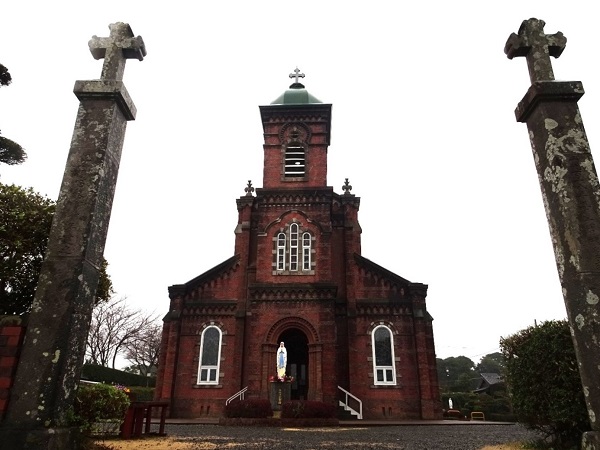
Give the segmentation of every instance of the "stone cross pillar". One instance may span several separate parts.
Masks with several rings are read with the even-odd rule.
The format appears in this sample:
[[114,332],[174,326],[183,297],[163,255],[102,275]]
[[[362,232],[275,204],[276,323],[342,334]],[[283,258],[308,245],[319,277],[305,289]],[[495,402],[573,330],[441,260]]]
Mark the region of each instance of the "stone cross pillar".
[[14,385],[11,391],[7,414],[0,431],[2,448],[27,449],[71,448],[76,432],[64,427],[78,387],[94,300],[107,233],[127,121],[135,119],[136,110],[122,81],[126,59],[135,58],[142,60],[146,53],[142,37],[134,37],[129,25],[122,23],[110,24],[110,38],[93,37],[88,44],[95,59],[104,58],[101,80],[76,81],[74,91],[80,102],[70,149],[44,260]]
[[577,103],[584,93],[582,83],[577,81],[559,82],[554,80],[550,56],[559,57],[566,44],[566,38],[560,33],[544,35],[544,21],[530,18],[523,22],[517,34],[511,34],[504,49],[509,59],[520,56],[526,56],[532,85],[514,112],[518,121],[527,123],[529,135],[554,249],[556,262],[576,353],[591,425],[594,431],[584,436],[585,449],[600,449],[600,357],[600,225],[600,185]]

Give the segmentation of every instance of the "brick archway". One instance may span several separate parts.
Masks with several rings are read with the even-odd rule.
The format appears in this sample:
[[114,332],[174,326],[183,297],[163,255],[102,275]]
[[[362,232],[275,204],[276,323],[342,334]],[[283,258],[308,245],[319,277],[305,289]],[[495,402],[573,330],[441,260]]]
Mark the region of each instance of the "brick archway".
[[296,328],[289,328],[282,333],[277,340],[284,343],[287,350],[287,366],[286,375],[294,377],[291,389],[291,400],[302,400],[307,398],[309,386],[309,360],[308,341],[306,335],[300,330]]
[[306,345],[308,352],[306,364],[306,384],[307,388],[306,392],[301,392],[302,396],[309,400],[322,400],[323,396],[322,389],[322,346],[317,330],[305,319],[298,317],[287,317],[276,322],[269,330],[266,336],[266,342],[263,343],[262,359],[263,375],[262,379],[266,381],[262,383],[261,396],[268,398],[268,383],[266,382],[271,374],[275,374],[276,354],[280,338],[288,333],[301,333],[306,339]]
[[309,346],[312,344],[317,344],[321,342],[317,331],[311,323],[300,317],[287,317],[276,322],[269,330],[266,337],[266,344],[272,344],[278,346],[279,344],[278,340],[280,335],[289,329],[295,328],[303,332],[307,337]]

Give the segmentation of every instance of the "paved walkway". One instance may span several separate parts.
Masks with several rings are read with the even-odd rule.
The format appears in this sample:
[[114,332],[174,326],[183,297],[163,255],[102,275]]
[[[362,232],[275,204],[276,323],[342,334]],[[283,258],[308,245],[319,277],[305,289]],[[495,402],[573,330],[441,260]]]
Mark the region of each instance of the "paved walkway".
[[[344,427],[359,426],[357,427],[374,426],[411,426],[444,425],[456,426],[461,425],[514,425],[513,422],[478,421],[438,420],[406,420],[402,421],[384,420],[353,420],[349,421],[340,421],[339,425]],[[166,418],[166,424],[171,425],[196,425],[200,424],[211,425],[219,424],[219,418],[206,418],[188,419]],[[158,419],[153,418],[151,423],[158,423]]]
[[410,450],[480,450],[486,446],[531,441],[536,435],[517,424],[502,424],[497,422],[461,421],[344,421],[337,427],[274,427],[252,426],[227,426],[195,420],[189,420],[184,424],[167,423],[166,434],[176,439],[194,444],[193,449],[224,448],[238,448],[246,450]]

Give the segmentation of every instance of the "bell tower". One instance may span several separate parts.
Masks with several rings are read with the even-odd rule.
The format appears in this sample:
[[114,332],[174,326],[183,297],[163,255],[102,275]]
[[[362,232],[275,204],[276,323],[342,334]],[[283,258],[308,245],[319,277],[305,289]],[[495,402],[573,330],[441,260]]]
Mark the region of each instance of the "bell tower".
[[264,162],[263,185],[264,189],[276,189],[325,187],[327,178],[327,152],[330,141],[331,117],[331,104],[325,104],[309,93],[299,81],[304,75],[297,68],[289,76],[295,80],[286,91],[269,105],[260,107],[264,133]]

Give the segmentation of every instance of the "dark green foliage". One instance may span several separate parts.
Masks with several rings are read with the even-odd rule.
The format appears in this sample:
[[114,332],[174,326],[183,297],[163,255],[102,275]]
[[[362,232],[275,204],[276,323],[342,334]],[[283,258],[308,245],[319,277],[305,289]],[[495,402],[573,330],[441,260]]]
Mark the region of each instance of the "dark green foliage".
[[133,401],[144,402],[152,401],[154,396],[154,388],[150,387],[130,386],[130,397]]
[[441,396],[444,409],[448,409],[450,397],[453,403],[453,410],[459,410],[461,417],[470,417],[470,412],[483,412],[487,420],[496,420],[509,421],[512,416],[512,411],[510,399],[504,394],[491,396],[487,394],[478,394],[470,392],[454,392],[450,393],[443,393]]
[[[14,185],[7,185],[0,183],[0,315],[23,315],[30,311],[35,293],[44,255],[46,251],[52,221],[55,210],[55,202],[37,193],[30,188],[24,188]],[[96,296],[97,301],[108,299],[112,294],[112,283],[106,272],[107,264],[105,260],[101,268],[99,284]]]
[[95,304],[108,301],[115,293],[113,287],[112,282],[109,276],[107,271],[108,263],[103,257],[102,259],[100,270],[100,274],[96,293],[95,300]]
[[156,382],[156,377],[147,377],[110,368],[98,365],[88,364],[84,364],[82,370],[82,379],[99,382],[124,385],[130,387],[138,386],[143,387],[154,387]]
[[548,442],[556,449],[578,448],[582,433],[590,429],[575,353],[567,321],[546,321],[538,326],[530,327],[500,341],[501,349],[506,361],[506,379],[512,398],[514,410],[519,420],[529,428],[542,432],[546,437]]
[[12,79],[12,78],[7,68],[1,64],[0,65],[0,86],[7,86],[11,83]]
[[[9,139],[0,136],[0,163],[4,163],[10,165],[20,164],[20,163],[24,162],[27,157],[24,149],[17,143]],[[12,82],[12,78],[7,68],[0,63],[0,86],[7,86]]]
[[0,162],[9,165],[15,165],[23,163],[26,159],[27,155],[24,149],[17,143],[7,138],[0,136]]
[[464,356],[450,357],[442,360],[438,358],[436,361],[438,374],[438,379],[440,386],[441,392],[468,392],[473,390],[475,382],[479,377],[474,368],[475,366],[472,360]]
[[94,422],[105,420],[112,420],[119,421],[124,419],[128,407],[130,403],[128,396],[125,392],[113,386],[99,383],[91,385],[86,384],[81,386],[78,390],[74,405],[74,420],[77,425],[81,426],[84,431],[89,430]]
[[281,415],[282,418],[319,418],[328,419],[336,417],[336,410],[334,405],[318,401],[312,401],[292,400],[282,404]]
[[501,352],[496,352],[483,356],[476,367],[476,372],[481,373],[497,373],[504,376],[505,368],[505,364],[504,357]]
[[24,188],[14,185],[5,185],[0,182],[0,314],[11,315],[21,315],[28,312],[31,308],[47,243],[55,206],[53,201],[36,193],[30,188]]
[[453,409],[452,410],[448,410],[443,412],[443,417],[444,419],[453,420],[465,420],[466,418],[465,414],[459,410]]
[[224,412],[225,417],[230,418],[264,418],[271,417],[273,413],[269,400],[265,399],[260,399],[252,398],[254,399],[249,399],[234,401],[226,405]]

